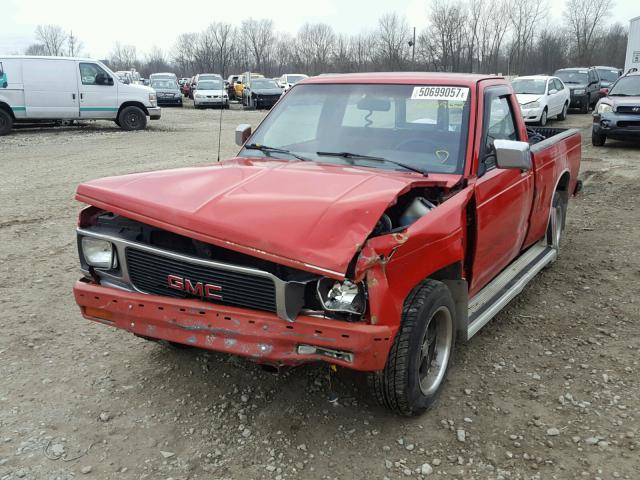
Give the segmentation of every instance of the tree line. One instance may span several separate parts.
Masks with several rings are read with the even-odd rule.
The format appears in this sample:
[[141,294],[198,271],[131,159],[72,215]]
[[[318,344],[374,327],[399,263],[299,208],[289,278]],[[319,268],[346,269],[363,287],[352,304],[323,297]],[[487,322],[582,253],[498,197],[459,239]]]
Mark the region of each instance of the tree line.
[[[217,72],[225,76],[249,70],[273,76],[286,72],[296,72],[310,74],[373,71],[400,71],[404,70],[518,74],[551,73],[560,67],[598,65],[623,66],[627,39],[626,26],[608,22],[613,0],[568,0],[560,24],[551,24],[549,0],[429,0],[425,9],[428,25],[416,33],[404,17],[396,13],[388,13],[380,17],[376,25],[352,35],[341,34],[325,23],[305,23],[295,35],[276,31],[273,20],[247,18],[238,25],[214,21],[204,31],[179,35],[173,48],[167,52],[155,47],[141,56],[135,46],[116,43],[106,61],[114,71],[135,68],[144,76],[160,71],[173,71],[181,77],[204,72]],[[83,43],[57,26],[43,25],[36,30],[36,42],[26,52],[52,55],[77,55]]]

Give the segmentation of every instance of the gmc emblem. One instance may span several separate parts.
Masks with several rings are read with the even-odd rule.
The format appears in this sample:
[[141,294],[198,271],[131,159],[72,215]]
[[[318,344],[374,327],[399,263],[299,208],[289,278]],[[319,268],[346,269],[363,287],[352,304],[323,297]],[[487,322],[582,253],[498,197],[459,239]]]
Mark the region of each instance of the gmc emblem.
[[632,111],[636,113],[640,112],[640,107],[633,107]]
[[207,298],[222,301],[223,299],[222,295],[216,292],[222,292],[222,287],[217,285],[200,282],[192,282],[190,279],[174,275],[168,275],[167,280],[168,286],[173,289],[186,292],[186,293],[204,298]]

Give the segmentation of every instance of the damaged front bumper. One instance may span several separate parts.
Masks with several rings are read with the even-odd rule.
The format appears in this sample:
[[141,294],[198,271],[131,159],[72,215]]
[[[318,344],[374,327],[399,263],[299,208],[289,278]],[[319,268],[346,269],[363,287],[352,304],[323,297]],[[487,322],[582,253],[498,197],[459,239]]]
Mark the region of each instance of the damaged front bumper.
[[279,366],[292,366],[315,361],[323,361],[361,371],[378,371],[384,368],[387,355],[396,332],[392,326],[349,322],[309,316],[302,314],[293,322],[285,322],[275,314],[208,303],[198,300],[178,299],[127,291],[99,285],[83,279],[77,282],[74,287],[75,299],[85,318],[128,331],[137,335],[154,339],[165,340],[250,358],[258,363]]

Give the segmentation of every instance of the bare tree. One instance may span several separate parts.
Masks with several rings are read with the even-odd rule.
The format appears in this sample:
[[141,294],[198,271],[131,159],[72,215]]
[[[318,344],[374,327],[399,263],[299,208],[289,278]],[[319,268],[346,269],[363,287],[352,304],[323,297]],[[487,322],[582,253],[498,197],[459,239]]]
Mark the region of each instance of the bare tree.
[[209,34],[211,35],[215,49],[215,53],[218,69],[222,76],[225,77],[229,66],[236,53],[235,44],[235,30],[232,25],[227,23],[215,22],[208,27]]
[[44,46],[45,51],[48,56],[64,56],[64,46],[67,36],[62,28],[56,25],[38,25],[35,31],[35,35],[37,42]]
[[571,33],[577,62],[586,65],[591,63],[592,50],[599,32],[598,31],[603,25],[604,21],[609,14],[614,0],[568,0],[566,5],[565,20]]
[[526,61],[528,54],[532,49],[535,35],[535,30],[543,21],[546,14],[546,5],[544,0],[510,0],[508,14],[510,20],[513,36],[509,54],[510,60],[510,70],[520,74],[526,70]]
[[465,46],[466,42],[465,28],[467,20],[467,12],[464,5],[460,2],[450,2],[439,0],[434,0],[431,5],[430,15],[431,19],[431,31],[434,36],[434,43],[433,48],[434,60],[440,65],[436,68],[447,71],[461,71],[463,67],[463,60],[465,57]]
[[114,49],[110,55],[109,62],[114,70],[127,70],[138,65],[138,61],[136,47],[131,45],[123,45],[118,42],[116,42]]
[[258,20],[250,18],[242,22],[241,31],[242,38],[252,59],[256,71],[266,73],[265,68],[269,61],[276,40],[273,24],[273,20],[267,19]]
[[296,38],[295,45],[295,54],[296,62],[306,71],[313,75],[327,71],[333,51],[335,40],[335,34],[331,26],[322,23],[314,24],[307,23],[301,27]]
[[44,45],[37,43],[36,43],[29,45],[25,50],[25,55],[42,56],[43,56],[47,55],[47,51]]
[[403,68],[407,61],[408,43],[410,36],[409,27],[405,19],[396,13],[389,13],[384,15],[379,19],[377,32],[378,38],[378,54],[380,63],[383,68],[395,70]]
[[198,35],[197,33],[184,33],[179,36],[175,44],[173,51],[173,60],[180,71],[182,75],[193,75],[195,73],[196,46]]

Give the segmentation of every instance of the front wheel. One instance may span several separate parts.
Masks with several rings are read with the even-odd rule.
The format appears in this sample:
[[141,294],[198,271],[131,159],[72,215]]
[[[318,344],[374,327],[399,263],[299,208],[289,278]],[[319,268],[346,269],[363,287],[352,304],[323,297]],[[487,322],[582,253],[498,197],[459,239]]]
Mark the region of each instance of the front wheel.
[[139,130],[146,128],[147,118],[145,112],[137,106],[128,106],[123,109],[118,116],[118,120],[121,128],[128,131]]
[[400,328],[389,353],[384,371],[368,373],[368,383],[372,393],[379,404],[402,415],[409,416],[420,415],[434,403],[442,389],[451,360],[455,343],[455,308],[449,289],[442,283],[428,278],[413,290],[405,302]]
[[568,109],[568,105],[569,104],[565,103],[561,112],[558,116],[558,120],[562,121],[566,120],[567,116]]
[[545,126],[547,123],[547,117],[548,115],[546,107],[541,114],[540,122],[540,126]]
[[597,133],[593,131],[592,130],[592,135],[591,137],[593,146],[604,146],[604,145],[606,141],[606,135]]
[[10,113],[3,109],[0,109],[0,136],[9,134],[13,126],[13,118]]

